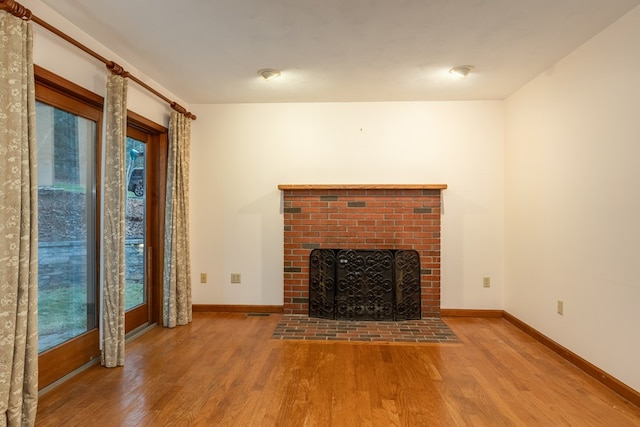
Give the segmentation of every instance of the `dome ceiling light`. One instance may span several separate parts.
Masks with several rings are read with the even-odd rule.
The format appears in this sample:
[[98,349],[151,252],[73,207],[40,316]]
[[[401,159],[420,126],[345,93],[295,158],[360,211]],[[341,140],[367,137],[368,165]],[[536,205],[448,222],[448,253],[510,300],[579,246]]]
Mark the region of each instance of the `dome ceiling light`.
[[268,81],[278,77],[281,75],[281,72],[275,69],[267,68],[263,68],[265,69],[261,69],[258,71],[258,75],[262,76],[264,79]]
[[470,72],[474,70],[474,66],[470,65],[460,65],[454,67],[449,70],[450,74],[454,75],[456,77],[461,78],[465,78]]

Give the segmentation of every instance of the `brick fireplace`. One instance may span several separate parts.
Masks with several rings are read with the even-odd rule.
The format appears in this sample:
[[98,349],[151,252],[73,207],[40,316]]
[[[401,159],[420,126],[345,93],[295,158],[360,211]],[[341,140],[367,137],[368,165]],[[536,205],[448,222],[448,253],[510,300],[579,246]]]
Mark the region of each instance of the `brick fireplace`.
[[413,184],[409,185],[278,185],[283,194],[284,234],[284,314],[309,314],[309,257],[312,249],[327,249],[416,250],[420,258],[421,314],[423,318],[440,316],[440,239],[441,191],[448,187],[443,184]]

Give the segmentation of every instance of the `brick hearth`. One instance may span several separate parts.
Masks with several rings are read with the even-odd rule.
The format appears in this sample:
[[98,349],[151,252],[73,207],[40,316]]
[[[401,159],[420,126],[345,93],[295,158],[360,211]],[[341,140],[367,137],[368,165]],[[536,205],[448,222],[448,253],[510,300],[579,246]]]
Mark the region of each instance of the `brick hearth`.
[[447,185],[280,185],[284,198],[284,314],[308,314],[309,253],[314,249],[413,249],[419,253],[421,268],[421,307],[422,317],[440,317],[440,238],[441,190],[446,189]]

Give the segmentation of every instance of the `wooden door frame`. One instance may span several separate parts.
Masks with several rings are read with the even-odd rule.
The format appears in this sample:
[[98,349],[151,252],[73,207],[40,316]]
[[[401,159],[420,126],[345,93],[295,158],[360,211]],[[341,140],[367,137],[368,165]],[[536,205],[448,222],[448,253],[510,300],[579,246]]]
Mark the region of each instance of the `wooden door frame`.
[[[101,197],[101,190],[100,181],[97,177],[101,176],[102,119],[103,103],[102,97],[75,84],[41,67],[34,65],[35,86],[36,100],[96,122],[95,161],[94,169],[95,177],[95,197],[97,202]],[[95,316],[96,327],[67,341],[63,344],[47,350],[39,354],[39,368],[38,383],[40,389],[50,384],[88,362],[100,356],[99,341],[99,316]],[[99,281],[100,240],[97,236],[100,226],[99,203],[95,205],[95,229],[96,235],[95,244],[94,275],[96,297],[94,309],[96,313],[100,306]]]
[[[150,284],[150,291],[148,297],[148,324],[161,323],[162,315],[162,305],[163,291],[162,287],[164,268],[164,227],[166,192],[166,179],[168,147],[168,129],[128,109],[127,116],[128,125],[150,136],[148,140],[147,177],[146,193],[148,198],[145,237],[147,247],[152,248],[150,256],[146,256],[145,263],[145,275]],[[125,330],[129,331],[131,326],[127,329],[125,324]]]

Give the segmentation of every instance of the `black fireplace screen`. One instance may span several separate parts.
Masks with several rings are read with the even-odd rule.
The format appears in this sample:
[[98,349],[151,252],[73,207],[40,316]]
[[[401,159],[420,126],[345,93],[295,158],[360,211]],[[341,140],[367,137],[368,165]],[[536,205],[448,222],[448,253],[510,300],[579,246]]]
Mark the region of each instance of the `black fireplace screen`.
[[314,249],[310,255],[309,300],[309,317],[354,320],[408,320],[421,318],[420,280],[420,264],[418,252],[411,250],[358,250]]

